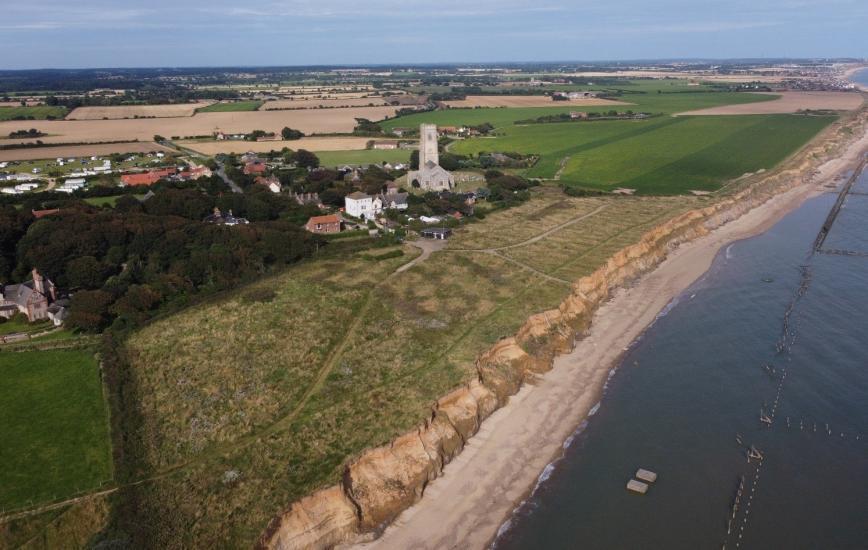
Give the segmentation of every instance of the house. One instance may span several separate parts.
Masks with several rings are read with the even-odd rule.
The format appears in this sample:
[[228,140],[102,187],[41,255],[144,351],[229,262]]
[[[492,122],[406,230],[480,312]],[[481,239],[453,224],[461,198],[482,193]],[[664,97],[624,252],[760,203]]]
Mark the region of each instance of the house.
[[51,281],[44,277],[34,268],[31,273],[31,279],[20,284],[6,285],[0,293],[0,315],[9,318],[19,312],[24,313],[30,322],[48,318],[48,310],[50,305],[56,301],[56,287]]
[[183,180],[196,180],[202,177],[212,177],[212,171],[207,166],[201,165],[192,165],[178,174],[179,178]]
[[244,175],[251,175],[264,174],[267,168],[265,164],[258,160],[252,161],[245,164],[243,171]]
[[409,128],[399,127],[397,127],[392,129],[392,133],[397,136],[400,137],[410,133],[412,130]]
[[305,225],[305,229],[312,233],[323,234],[339,233],[341,230],[341,218],[336,214],[330,214],[332,215],[317,216],[311,217]]
[[176,174],[177,170],[174,166],[169,168],[157,169],[142,173],[128,174],[121,175],[121,183],[125,186],[130,186],[151,185],[162,179],[164,179]]
[[70,303],[69,300],[64,299],[60,299],[48,307],[47,314],[48,319],[51,320],[54,326],[61,326],[68,316],[69,314],[68,308]]
[[452,230],[448,228],[440,227],[436,228],[426,228],[421,230],[420,233],[421,236],[426,238],[444,240],[451,236]]
[[[361,192],[355,192],[345,197],[345,209],[347,214],[356,218],[372,220],[378,212],[374,210],[374,202],[376,198]],[[380,199],[379,203],[382,208],[382,202]]]
[[276,176],[271,176],[265,177],[259,176],[255,178],[255,183],[257,184],[266,186],[271,192],[276,193],[280,193],[282,189],[282,186],[279,180]]
[[248,220],[244,218],[236,217],[233,215],[232,210],[229,210],[228,214],[224,214],[216,207],[215,207],[212,214],[206,217],[203,221],[207,223],[211,223],[221,225],[233,226],[238,225],[243,225],[250,224]]
[[398,149],[398,143],[394,141],[374,141],[372,144],[372,149],[379,150],[393,150]]
[[398,185],[394,182],[390,182],[386,184],[386,191],[378,196],[382,209],[389,209],[406,210],[408,207],[408,199],[409,193],[400,193]]

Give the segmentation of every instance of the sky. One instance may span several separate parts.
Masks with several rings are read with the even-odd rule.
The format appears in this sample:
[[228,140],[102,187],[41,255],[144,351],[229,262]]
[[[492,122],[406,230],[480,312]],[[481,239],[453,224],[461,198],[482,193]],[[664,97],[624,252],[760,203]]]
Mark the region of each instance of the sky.
[[704,59],[782,57],[868,57],[868,0],[310,0],[0,0],[0,69],[110,67],[149,67],[390,64],[531,61],[586,61],[630,59]]

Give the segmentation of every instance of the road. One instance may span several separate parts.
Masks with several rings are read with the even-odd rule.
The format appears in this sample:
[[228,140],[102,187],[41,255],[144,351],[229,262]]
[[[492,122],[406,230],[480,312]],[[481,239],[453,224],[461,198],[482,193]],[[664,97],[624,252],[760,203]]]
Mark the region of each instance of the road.
[[233,192],[238,193],[243,193],[243,190],[232,180],[226,175],[225,170],[224,163],[220,161],[215,159],[218,167],[216,173],[230,188]]

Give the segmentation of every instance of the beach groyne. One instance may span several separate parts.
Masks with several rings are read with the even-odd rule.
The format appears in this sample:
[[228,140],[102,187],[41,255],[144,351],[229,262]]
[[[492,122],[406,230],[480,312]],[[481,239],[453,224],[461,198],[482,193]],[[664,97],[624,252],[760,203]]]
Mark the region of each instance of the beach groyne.
[[[512,337],[502,339],[478,357],[476,365],[477,377],[436,402],[425,422],[414,430],[397,438],[391,444],[364,452],[347,466],[340,483],[296,502],[271,522],[259,541],[262,548],[327,548],[356,539],[360,535],[372,536],[421,498],[429,484],[441,474],[444,466],[457,456],[488,416],[508,403],[524,384],[551,369],[555,357],[570,352],[591,324],[594,313],[609,299],[613,292],[654,269],[679,245],[699,238],[756,208],[784,191],[810,182],[817,168],[827,160],[840,153],[843,133],[839,124],[833,131],[825,133],[776,171],[709,205],[677,216],[648,231],[635,243],[620,250],[595,272],[576,281],[559,307],[531,316]],[[864,135],[865,112],[847,122],[857,139]]]

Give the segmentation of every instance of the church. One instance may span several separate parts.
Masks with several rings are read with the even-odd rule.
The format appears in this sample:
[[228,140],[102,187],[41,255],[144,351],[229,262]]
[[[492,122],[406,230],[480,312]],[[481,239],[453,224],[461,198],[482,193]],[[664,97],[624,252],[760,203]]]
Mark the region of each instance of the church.
[[419,169],[408,174],[408,181],[413,187],[417,187],[427,191],[438,191],[451,190],[455,184],[453,175],[439,165],[438,137],[436,124],[421,124],[420,129]]

